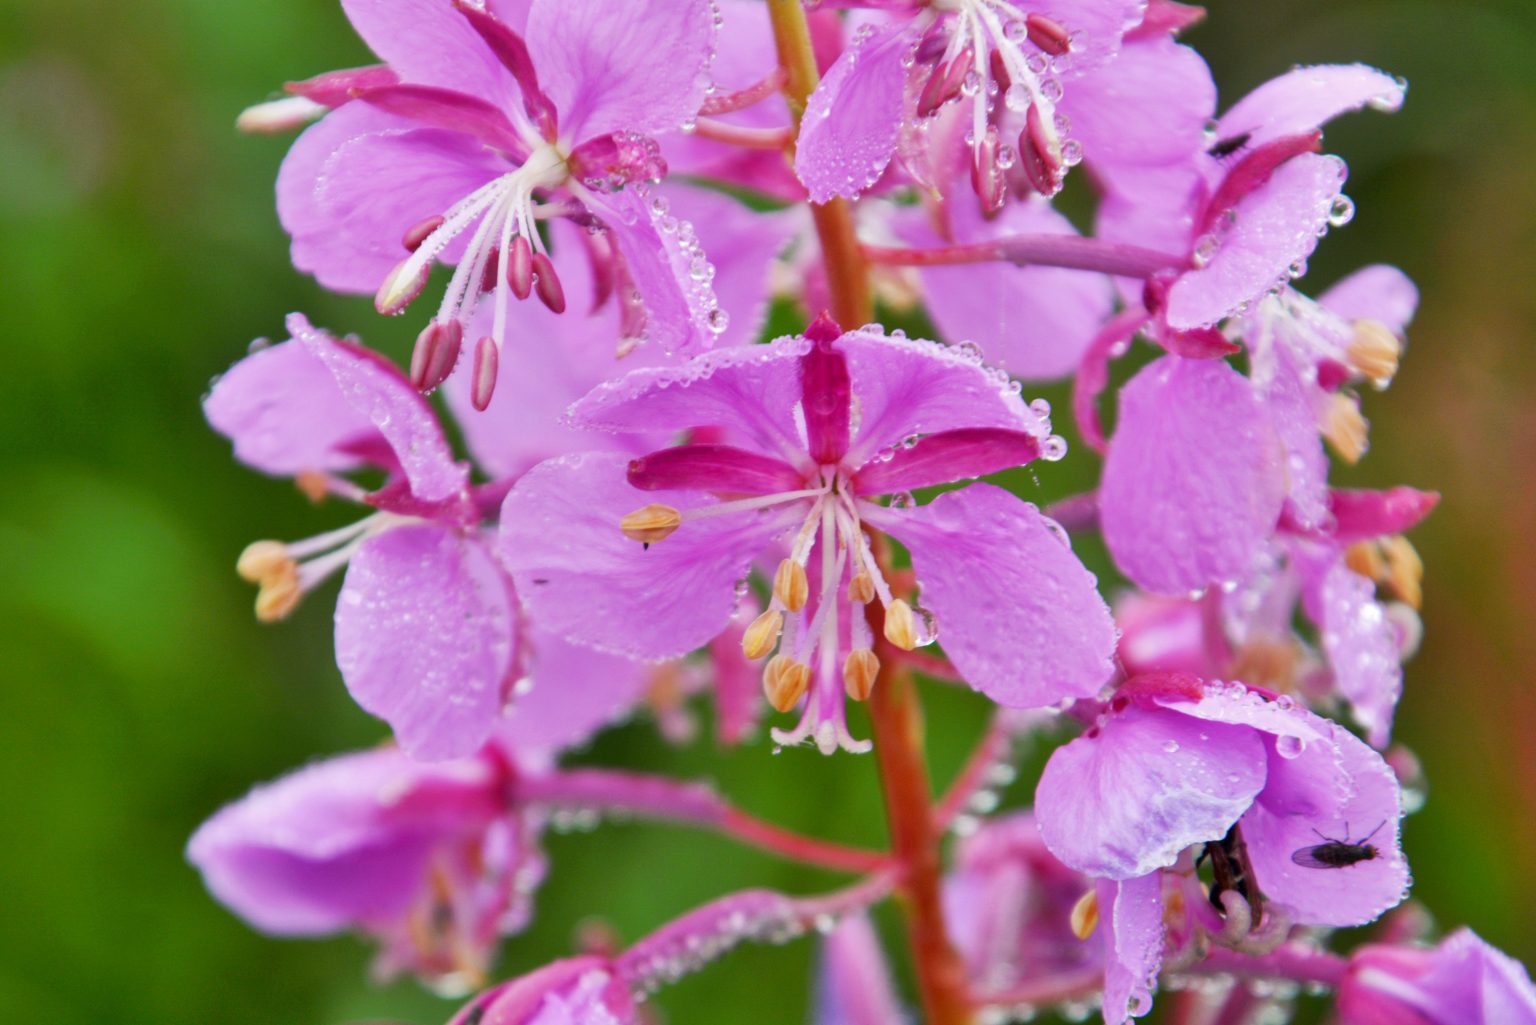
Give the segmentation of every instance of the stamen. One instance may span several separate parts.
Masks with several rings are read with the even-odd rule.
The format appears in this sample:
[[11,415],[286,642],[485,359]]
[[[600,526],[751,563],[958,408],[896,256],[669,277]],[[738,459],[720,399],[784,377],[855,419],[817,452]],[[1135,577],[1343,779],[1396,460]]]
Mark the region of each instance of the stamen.
[[1360,412],[1357,399],[1343,392],[1329,395],[1322,417],[1321,432],[1340,457],[1352,465],[1358,462],[1368,448],[1368,424]]
[[1344,557],[1347,567],[1357,574],[1371,581],[1380,581],[1385,576],[1387,569],[1386,563],[1378,542],[1373,539],[1354,543],[1346,549]]
[[1378,387],[1385,387],[1397,372],[1401,350],[1401,344],[1396,336],[1381,322],[1371,319],[1361,319],[1353,323],[1353,335],[1347,351],[1350,364]]
[[418,336],[413,353],[410,368],[410,379],[413,387],[424,393],[429,393],[439,386],[452,372],[460,355],[463,333],[462,324],[456,320],[434,320]]
[[532,269],[534,276],[534,289],[545,306],[557,314],[563,313],[566,307],[563,289],[553,265],[544,253],[533,253],[532,258]]
[[1099,919],[1098,903],[1095,889],[1090,889],[1075,902],[1070,913],[1070,927],[1079,940],[1086,940],[1095,932]]
[[473,407],[479,411],[484,411],[488,406],[494,392],[498,376],[499,348],[494,339],[487,336],[479,339],[475,349],[471,383],[471,399]]
[[850,652],[844,663],[843,670],[843,677],[846,693],[853,701],[866,701],[872,692],[880,666],[878,658],[869,649],[856,649]]
[[625,536],[647,545],[661,541],[671,535],[682,524],[682,515],[676,508],[658,503],[653,503],[624,516],[619,525]]
[[533,254],[532,249],[526,237],[519,235],[511,241],[507,266],[507,282],[513,293],[520,300],[526,300],[531,293],[533,282]]
[[1395,535],[1383,540],[1382,545],[1386,564],[1385,583],[1398,598],[1416,610],[1420,608],[1422,600],[1423,561],[1410,541],[1401,535]]
[[251,583],[259,583],[294,564],[295,560],[289,555],[288,546],[282,542],[274,540],[259,540],[248,545],[238,558],[236,567],[237,573],[241,578]]
[[867,604],[875,598],[875,590],[873,581],[869,573],[859,570],[850,580],[847,594],[849,601],[861,604]]
[[262,582],[255,601],[255,615],[260,622],[267,623],[278,621],[287,617],[298,605],[303,595],[297,564],[291,563],[276,572]]
[[1032,13],[1025,16],[1025,23],[1029,40],[1041,50],[1053,56],[1062,56],[1070,52],[1070,41],[1066,30],[1056,22],[1041,15]]
[[791,711],[805,694],[809,684],[810,670],[808,666],[795,661],[786,655],[780,654],[771,659],[765,669],[763,677],[764,692],[770,704],[781,713]]
[[782,613],[775,609],[770,609],[758,615],[743,634],[742,645],[744,656],[750,660],[756,660],[768,654],[778,641],[784,620]]
[[406,231],[402,238],[402,245],[408,251],[413,253],[418,250],[424,241],[443,225],[445,219],[441,214],[428,217],[418,222]]
[[394,315],[400,313],[422,293],[429,279],[430,267],[425,263],[414,264],[408,257],[395,266],[386,276],[375,297],[375,308],[381,315]]
[[894,599],[887,604],[885,609],[884,632],[886,639],[899,648],[910,651],[916,648],[918,643],[918,636],[916,618],[910,605],[902,599]]
[[797,612],[804,608],[809,599],[809,583],[805,567],[791,559],[783,559],[779,565],[775,574],[773,589],[774,596],[789,612]]

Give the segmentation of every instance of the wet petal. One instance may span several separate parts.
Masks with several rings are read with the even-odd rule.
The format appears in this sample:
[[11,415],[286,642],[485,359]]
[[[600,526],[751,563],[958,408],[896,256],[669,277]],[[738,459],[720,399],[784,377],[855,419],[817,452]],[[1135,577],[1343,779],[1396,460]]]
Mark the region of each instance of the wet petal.
[[1064,863],[1089,875],[1124,881],[1172,865],[1182,851],[1193,844],[1221,838],[1248,809],[1266,781],[1265,746],[1257,733],[1246,727],[1198,720],[1170,710],[1133,705],[1106,718],[1100,727],[1058,749],[1049,759],[1036,792],[1036,816],[1046,844]]
[[702,645],[726,626],[737,604],[736,583],[746,577],[753,560],[790,523],[771,512],[712,517],[688,522],[666,539],[646,547],[625,537],[618,527],[623,516],[653,501],[687,509],[713,503],[711,496],[690,492],[644,492],[630,486],[625,479],[627,460],[621,455],[589,453],[547,461],[527,473],[511,491],[502,510],[499,549],[529,612],[543,627],[577,643],[641,659],[673,658]]
[[[342,0],[342,6],[353,26],[369,47],[397,73],[403,81],[452,89],[485,98],[505,108],[519,96],[514,80],[449,0]],[[516,2],[493,5],[503,18],[516,17]]]
[[1284,457],[1274,428],[1248,381],[1223,362],[1166,356],[1145,368],[1122,389],[1119,422],[1105,463],[1100,490],[1100,517],[1105,540],[1119,567],[1142,587],[1162,593],[1181,594],[1240,577],[1253,561],[1276,525],[1285,491]]
[[1312,131],[1339,115],[1365,107],[1392,112],[1403,104],[1406,84],[1382,71],[1362,64],[1297,67],[1260,85],[1227,111],[1218,121],[1217,136],[1223,139],[1249,132],[1251,145],[1257,145],[1283,136]]
[[1099,882],[1097,889],[1098,902],[1107,921],[1103,924],[1106,959],[1103,1014],[1106,1024],[1123,1025],[1132,1017],[1142,1016],[1150,1010],[1163,958],[1164,938],[1162,880],[1160,871],[1118,882]]
[[894,151],[901,118],[906,69],[903,63],[916,42],[905,21],[885,28],[866,28],[825,75],[808,102],[797,143],[795,170],[814,202],[825,203],[836,196],[854,198],[880,178]]
[[1350,704],[1356,721],[1364,728],[1371,744],[1379,749],[1389,743],[1394,712],[1402,690],[1403,677],[1396,629],[1375,597],[1374,584],[1352,571],[1341,559],[1334,562],[1313,584],[1309,605],[1315,610],[1322,643],[1333,673],[1335,688]]
[[936,615],[944,649],[970,685],[999,703],[1011,707],[1042,707],[1068,698],[1095,695],[1111,675],[1115,636],[1112,619],[1089,574],[1051,523],[1034,508],[999,488],[981,484],[941,495],[922,508],[866,510],[865,517],[907,545],[922,586],[919,601]]
[[409,525],[392,529],[365,542],[350,562],[336,611],[336,659],[349,690],[362,708],[389,722],[403,748],[414,757],[433,760],[463,756],[481,747],[501,714],[513,656],[515,604],[504,575],[482,543],[432,525]]

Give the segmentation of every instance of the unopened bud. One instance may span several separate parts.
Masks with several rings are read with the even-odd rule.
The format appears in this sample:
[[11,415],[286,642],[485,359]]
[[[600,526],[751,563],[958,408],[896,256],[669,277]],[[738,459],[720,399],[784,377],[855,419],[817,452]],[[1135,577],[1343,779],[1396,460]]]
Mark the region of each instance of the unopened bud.
[[881,663],[870,649],[853,649],[844,662],[843,671],[845,691],[852,700],[859,701],[867,700],[873,689]]
[[866,604],[873,600],[875,596],[874,580],[868,572],[860,571],[853,576],[850,580],[847,594],[850,601],[862,604]]
[[475,410],[484,411],[490,403],[498,379],[499,349],[494,339],[487,336],[479,338],[474,355],[471,380],[471,400]]
[[375,296],[375,307],[378,312],[385,315],[393,315],[401,312],[420,295],[429,278],[430,266],[422,261],[412,270],[413,258],[408,257],[395,266],[386,276]]
[[795,661],[786,655],[780,654],[771,659],[765,668],[763,676],[763,688],[770,705],[780,712],[788,712],[792,710],[807,690],[810,676],[810,667]]
[[1324,412],[1321,432],[1340,457],[1352,465],[1358,462],[1368,448],[1368,424],[1360,412],[1357,400],[1345,393],[1335,393],[1330,395]]
[[783,618],[780,612],[770,608],[755,618],[744,633],[742,640],[743,653],[748,659],[755,660],[768,654],[776,645],[782,626]]
[[402,238],[402,244],[407,251],[414,252],[424,243],[426,239],[445,223],[445,218],[441,215],[433,215],[418,222],[407,229]]
[[290,563],[286,570],[279,570],[263,580],[255,601],[255,615],[258,620],[265,623],[275,622],[285,618],[298,606],[303,594],[296,564]]
[[542,253],[534,253],[531,258],[534,277],[534,289],[545,306],[556,314],[563,313],[566,307],[563,289],[558,276],[548,256]]
[[1073,933],[1081,940],[1087,940],[1094,932],[1099,922],[1099,912],[1096,891],[1090,889],[1079,898],[1072,908],[1070,914],[1070,925]]
[[1410,541],[1401,535],[1395,535],[1384,540],[1382,546],[1386,564],[1385,583],[1398,598],[1416,610],[1420,608],[1422,600],[1422,581],[1424,569],[1423,561]]
[[884,622],[884,637],[894,645],[904,650],[914,650],[918,641],[916,618],[910,605],[902,599],[895,599],[886,606]]
[[1353,323],[1354,332],[1347,351],[1348,360],[1354,368],[1377,385],[1383,387],[1390,382],[1397,371],[1402,347],[1398,338],[1381,322],[1370,319],[1362,319]]
[[644,544],[650,544],[663,540],[672,534],[681,524],[681,513],[675,508],[664,504],[654,503],[623,516],[619,526],[626,537]]
[[248,545],[237,558],[236,573],[243,579],[252,583],[260,583],[293,565],[294,561],[288,552],[287,547],[283,542],[272,540],[259,540]]
[[809,581],[804,567],[792,559],[783,559],[777,568],[773,583],[773,594],[788,611],[797,612],[804,608],[809,598]]

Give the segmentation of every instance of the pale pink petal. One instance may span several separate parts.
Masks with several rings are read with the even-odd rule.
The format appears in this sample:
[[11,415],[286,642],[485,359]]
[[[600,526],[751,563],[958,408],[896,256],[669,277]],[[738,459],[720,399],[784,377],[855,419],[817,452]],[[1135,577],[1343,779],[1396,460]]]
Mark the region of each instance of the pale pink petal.
[[644,492],[631,487],[625,479],[627,459],[617,454],[587,453],[548,461],[527,472],[509,494],[502,510],[499,549],[528,611],[543,627],[577,643],[636,658],[657,659],[676,657],[705,643],[727,625],[737,604],[736,583],[746,577],[755,556],[791,524],[773,512],[709,517],[686,523],[670,537],[646,547],[625,537],[618,526],[623,516],[653,502],[687,510],[712,503],[709,495],[684,492]]
[[401,372],[380,355],[351,343],[340,341],[312,327],[301,314],[292,314],[288,319],[288,329],[331,373],[345,403],[368,419],[388,443],[408,479],[413,497],[426,503],[449,499],[463,492],[468,482],[468,468],[455,460],[435,414],[428,402],[412,387]]
[[1371,745],[1383,749],[1390,740],[1393,717],[1402,689],[1403,678],[1397,632],[1382,605],[1376,600],[1374,584],[1349,568],[1342,559],[1336,559],[1312,585],[1309,604],[1320,631],[1322,645],[1333,673],[1335,689],[1349,702],[1356,721],[1364,728]]
[[1366,107],[1393,113],[1402,106],[1407,84],[1377,69],[1362,64],[1297,67],[1260,85],[1219,118],[1216,135],[1224,140],[1248,133],[1250,146],[1260,144],[1285,136],[1313,131],[1339,115]]
[[450,530],[424,524],[397,527],[366,541],[350,561],[336,610],[336,654],[343,678],[358,705],[388,722],[403,748],[414,757],[434,761],[471,754],[485,742],[500,715],[514,651],[514,601],[505,577],[484,545]]
[[1414,983],[1419,995],[1412,1003],[1430,1015],[1435,1025],[1496,1025],[1536,1025],[1536,989],[1523,965],[1490,945],[1466,927],[1449,935],[1435,950],[1429,968]]
[[848,48],[823,78],[808,102],[797,143],[795,170],[814,202],[824,203],[837,196],[853,198],[877,181],[892,157],[901,120],[907,56],[917,42],[905,20],[883,28],[868,27]]
[[[405,82],[444,87],[479,96],[506,108],[520,96],[514,80],[449,0],[342,0],[342,6],[353,27],[378,57],[387,63]],[[495,13],[520,20],[517,3],[501,4]]]
[[1265,783],[1265,747],[1258,734],[1249,728],[1197,720],[1171,710],[1131,705],[1051,754],[1036,791],[1036,815],[1045,844],[1065,864],[1089,875],[1118,880],[1130,879],[1172,865],[1182,851],[1193,844],[1220,839],[1246,811]]
[[971,686],[1008,707],[1038,707],[1096,694],[1112,674],[1115,628],[1093,578],[1071,551],[1058,529],[1034,508],[1000,488],[979,484],[940,496],[918,509],[869,511],[865,517],[907,545],[922,586],[919,601],[937,616],[940,640],[957,669]]
[[1278,166],[1267,182],[1244,197],[1234,208],[1235,219],[1202,268],[1187,272],[1169,289],[1166,313],[1167,324],[1179,330],[1210,326],[1233,314],[1241,312],[1270,289],[1287,282],[1291,267],[1310,256],[1327,224],[1334,202],[1341,192],[1347,171],[1344,162],[1333,156],[1303,153]]
[[1415,313],[1419,297],[1417,288],[1409,277],[1398,268],[1388,265],[1378,264],[1363,267],[1341,280],[1319,296],[1318,301],[1330,311],[1348,320],[1369,319],[1380,322],[1395,334],[1403,335]]
[[1280,442],[1262,405],[1246,379],[1223,362],[1165,356],[1142,370],[1121,390],[1119,422],[1104,467],[1100,490],[1100,518],[1105,540],[1119,567],[1141,587],[1162,593],[1182,594],[1241,577],[1276,527],[1285,491],[1285,470]]
[[528,17],[527,41],[538,67],[541,86],[559,111],[561,137],[577,142],[615,131],[657,134],[673,130],[696,114],[708,87],[714,36],[713,11],[709,0],[667,0],[660,2],[615,4],[606,0],[534,0]]
[[1101,881],[1097,888],[1106,952],[1103,1016],[1107,1025],[1124,1025],[1130,1018],[1142,1016],[1150,1010],[1163,958],[1165,929],[1163,919],[1162,876],[1159,871],[1119,882]]
[[289,341],[251,353],[221,376],[203,403],[206,417],[215,429],[233,441],[236,458],[248,465],[275,476],[291,476],[307,470],[331,471],[352,469],[364,462],[363,453],[385,447],[371,419],[342,400],[338,387],[327,367],[300,342]]

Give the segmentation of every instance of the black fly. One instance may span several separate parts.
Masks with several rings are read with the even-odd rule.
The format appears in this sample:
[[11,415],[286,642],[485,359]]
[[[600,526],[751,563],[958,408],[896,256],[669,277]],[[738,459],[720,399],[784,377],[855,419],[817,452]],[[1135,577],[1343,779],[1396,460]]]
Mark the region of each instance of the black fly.
[[1379,849],[1368,842],[1385,825],[1384,821],[1359,841],[1354,842],[1326,837],[1315,829],[1323,843],[1298,849],[1292,855],[1292,861],[1299,866],[1318,869],[1335,869],[1348,867],[1361,862],[1373,860],[1381,855]]
[[1244,146],[1250,139],[1251,133],[1245,132],[1238,135],[1217,141],[1207,151],[1210,156],[1221,159],[1231,155]]

